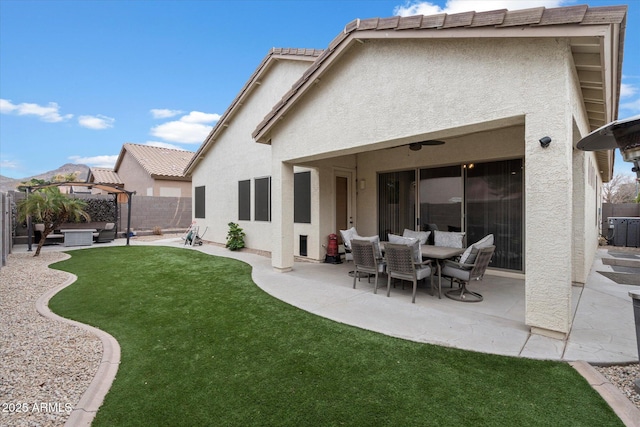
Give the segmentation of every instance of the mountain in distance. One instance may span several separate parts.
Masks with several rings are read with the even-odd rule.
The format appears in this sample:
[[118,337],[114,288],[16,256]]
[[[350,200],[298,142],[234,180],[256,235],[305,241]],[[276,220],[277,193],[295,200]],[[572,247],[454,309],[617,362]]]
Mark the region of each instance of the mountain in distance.
[[7,177],[0,175],[0,191],[3,192],[14,190],[23,182],[27,182],[32,179],[49,180],[58,175],[66,176],[73,173],[77,174],[76,182],[84,182],[87,178],[90,170],[89,166],[82,164],[74,164],[68,163],[54,170],[28,177],[17,179]]

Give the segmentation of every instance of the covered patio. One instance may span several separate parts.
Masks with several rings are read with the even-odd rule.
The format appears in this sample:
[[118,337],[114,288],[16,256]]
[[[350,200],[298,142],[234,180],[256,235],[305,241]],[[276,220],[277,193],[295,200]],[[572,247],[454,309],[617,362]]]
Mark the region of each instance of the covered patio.
[[[353,20],[253,130],[254,141],[271,146],[272,266],[276,271],[289,272],[294,266],[298,236],[309,232],[308,240],[317,257],[327,236],[342,228],[334,208],[338,205],[337,177],[347,178],[347,226],[354,225],[360,235],[369,236],[402,233],[403,227],[418,231],[431,223],[468,233],[467,245],[491,233],[497,238],[494,267],[505,270],[510,278],[524,278],[526,304],[522,317],[532,333],[565,340],[573,327],[574,284],[585,284],[597,247],[601,185],[611,177],[612,153],[601,156],[587,155],[574,149],[581,137],[616,113],[626,7],[601,9],[584,7],[532,10],[525,17],[498,10],[489,14],[500,22],[483,21],[489,16],[470,12],[464,24],[453,20],[463,15],[442,15]],[[424,216],[422,197],[435,194],[420,186],[431,177],[449,177],[448,167],[456,169],[458,192],[446,191],[439,203],[457,204],[459,209],[449,209],[440,223]],[[307,167],[317,172],[310,227],[303,231],[295,222],[293,208],[296,167]],[[502,169],[498,182],[470,182],[470,169],[480,164],[486,169]],[[494,201],[504,204],[499,218],[486,213]],[[385,194],[387,186],[406,185]],[[391,174],[407,172],[406,177],[396,178]]]
[[[352,262],[338,265],[296,262],[293,271],[285,275],[275,272],[271,267],[269,260],[243,253],[231,255],[248,262],[254,267],[253,274],[255,282],[266,291],[280,299],[305,310],[340,322],[405,339],[475,351],[522,357],[568,361],[581,360],[598,364],[636,362],[638,358],[635,335],[632,301],[627,293],[640,287],[617,284],[596,271],[609,271],[610,266],[602,264],[601,258],[609,256],[606,250],[600,249],[585,286],[572,286],[572,327],[566,339],[560,340],[532,333],[524,323],[525,307],[525,280],[487,274],[483,281],[471,284],[470,288],[479,291],[485,298],[481,304],[467,304],[431,295],[427,287],[419,287],[415,304],[411,303],[411,283],[407,284],[404,289],[399,285],[391,289],[391,296],[387,299],[385,289],[373,294],[374,284],[362,278],[352,290],[352,278],[347,274],[353,267]],[[227,256],[231,254],[212,249],[212,253]]]

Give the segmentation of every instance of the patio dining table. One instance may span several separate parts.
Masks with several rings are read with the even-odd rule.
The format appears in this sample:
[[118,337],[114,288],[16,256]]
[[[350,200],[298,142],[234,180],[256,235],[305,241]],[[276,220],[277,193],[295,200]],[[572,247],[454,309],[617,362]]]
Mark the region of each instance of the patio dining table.
[[441,300],[442,293],[441,288],[441,281],[442,277],[441,272],[441,261],[460,255],[465,251],[465,248],[459,248],[431,245],[421,245],[422,258],[434,260],[437,268],[438,278],[438,296]]
[[[461,248],[442,246],[438,246],[425,244],[421,246],[422,259],[430,259],[435,261],[438,277],[438,296],[440,300],[442,296],[441,285],[441,267],[442,269],[441,261],[463,254],[466,248]],[[384,242],[380,242],[381,251],[384,252]],[[433,289],[432,294],[433,296]]]

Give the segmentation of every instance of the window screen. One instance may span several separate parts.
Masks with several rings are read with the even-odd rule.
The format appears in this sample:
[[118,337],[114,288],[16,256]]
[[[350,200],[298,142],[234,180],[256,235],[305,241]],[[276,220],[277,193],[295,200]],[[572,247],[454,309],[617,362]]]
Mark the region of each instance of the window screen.
[[294,175],[294,223],[311,223],[311,172],[301,172]]
[[271,221],[271,177],[266,177],[264,178],[256,178],[254,182],[255,190],[255,210],[254,219],[257,221]]
[[199,187],[195,187],[195,218],[205,218],[205,186],[201,186]]
[[251,212],[250,199],[251,195],[250,184],[250,180],[245,180],[243,181],[239,181],[238,186],[238,196],[239,200],[238,211],[238,220],[251,220]]

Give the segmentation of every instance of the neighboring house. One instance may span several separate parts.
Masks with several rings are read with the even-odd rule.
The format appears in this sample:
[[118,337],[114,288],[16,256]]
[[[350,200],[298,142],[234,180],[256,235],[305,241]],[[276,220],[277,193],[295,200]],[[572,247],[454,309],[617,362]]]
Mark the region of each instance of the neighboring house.
[[[105,168],[91,167],[87,178],[87,182],[91,183],[95,183],[108,184],[112,186],[116,186],[120,188],[124,188],[124,183],[113,169]],[[100,194],[105,192],[97,188],[96,188],[91,190],[92,194]]]
[[[526,290],[526,324],[536,333],[563,339],[571,328],[572,284],[585,282],[598,246],[602,183],[612,179],[613,152],[584,152],[575,149],[576,143],[589,132],[617,118],[627,7],[567,7],[354,20],[336,37],[314,62],[288,60],[298,56],[269,53],[185,170],[193,179],[196,218],[212,231],[208,238],[223,243],[228,221],[238,222],[247,232],[248,247],[271,252],[273,267],[280,272],[292,269],[304,236],[308,258],[322,260],[328,235],[353,224],[364,236],[400,233],[405,228],[463,229],[469,244],[492,232],[496,239],[496,252],[492,265],[493,273],[524,278]],[[300,209],[308,210],[308,218],[298,222]],[[305,171],[303,186],[296,172]]]
[[123,186],[128,191],[135,192],[139,196],[186,197],[191,197],[191,178],[184,175],[184,169],[192,159],[194,152],[144,145],[125,143],[122,148],[113,170],[102,168],[92,168],[87,182],[97,182]]

